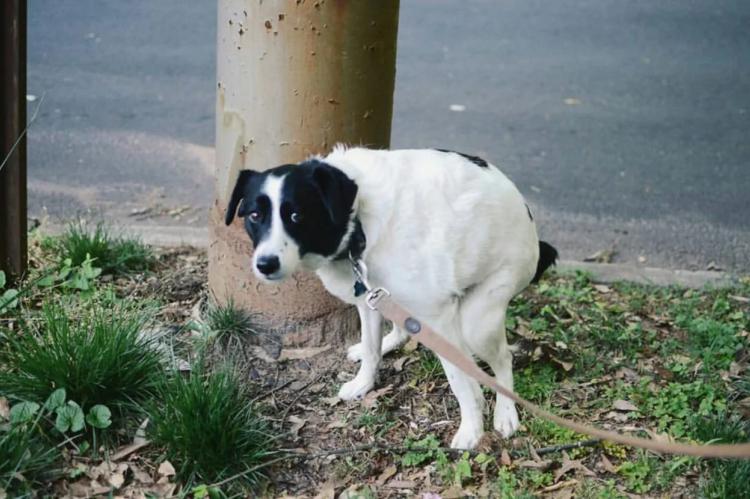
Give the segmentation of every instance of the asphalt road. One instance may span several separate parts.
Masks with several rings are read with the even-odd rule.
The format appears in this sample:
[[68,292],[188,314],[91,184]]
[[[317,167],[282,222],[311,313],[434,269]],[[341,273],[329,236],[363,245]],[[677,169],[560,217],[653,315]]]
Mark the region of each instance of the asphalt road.
[[[710,264],[730,270],[750,272],[750,3],[737,0],[633,0],[529,0],[487,1],[403,0],[402,4],[392,146],[397,147],[444,147],[479,155],[500,166],[527,195],[536,213],[542,237],[557,245],[566,259],[580,259],[600,249],[615,248],[614,261],[675,268],[705,268]],[[204,224],[212,190],[215,83],[215,4],[207,1],[33,0],[29,2],[29,94],[46,96],[37,122],[29,135],[30,213],[56,221],[90,211],[123,224]]]

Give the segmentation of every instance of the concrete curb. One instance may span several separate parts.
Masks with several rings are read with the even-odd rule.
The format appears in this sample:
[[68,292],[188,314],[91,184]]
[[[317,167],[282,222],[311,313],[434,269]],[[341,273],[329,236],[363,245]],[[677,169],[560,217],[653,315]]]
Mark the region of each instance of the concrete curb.
[[[557,267],[559,271],[568,272],[579,270],[590,273],[594,281],[601,283],[610,283],[618,281],[625,281],[662,286],[676,285],[691,288],[701,288],[705,286],[720,287],[727,287],[737,284],[738,278],[726,272],[677,270],[649,267],[641,267],[627,264],[611,263],[597,263],[573,261],[561,261]],[[142,225],[126,227],[125,232],[141,237],[145,243],[157,246],[177,246],[186,245],[202,248],[208,248],[208,229],[182,226],[159,226]]]

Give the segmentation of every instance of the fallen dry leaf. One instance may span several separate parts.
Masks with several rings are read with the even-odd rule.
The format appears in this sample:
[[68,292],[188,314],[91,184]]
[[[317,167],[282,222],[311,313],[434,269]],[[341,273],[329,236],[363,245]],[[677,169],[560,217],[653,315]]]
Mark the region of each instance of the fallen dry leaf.
[[582,471],[585,475],[590,476],[596,476],[596,474],[585,466],[580,459],[578,460],[571,460],[566,452],[563,452],[563,457],[562,464],[560,468],[554,472],[554,481],[557,482],[568,472],[572,470],[577,470]]
[[599,465],[600,463],[601,468],[605,470],[606,472],[615,474],[617,473],[617,469],[605,455],[602,455],[601,459]]
[[348,422],[342,421],[335,421],[335,422],[328,424],[326,428],[330,430],[330,429],[334,429],[343,428],[349,426]]
[[4,419],[5,420],[9,419],[9,415],[10,409],[9,404],[6,398],[4,397],[0,397],[0,418]]
[[393,390],[393,385],[389,385],[383,388],[369,392],[362,401],[362,405],[368,408],[374,408],[378,405],[377,399]]
[[108,483],[113,487],[118,490],[124,484],[125,478],[123,473],[112,473],[108,478]]
[[330,407],[334,406],[340,403],[341,399],[337,396],[331,396],[333,397],[321,398],[320,400]]
[[407,353],[410,353],[416,350],[419,344],[418,343],[416,339],[412,338],[406,343],[406,344],[402,346],[401,350]]
[[600,250],[584,258],[584,261],[588,262],[607,263],[611,263],[614,255],[615,255],[615,249],[606,249],[604,250]]
[[620,411],[639,411],[639,409],[632,403],[626,400],[618,399],[613,402],[613,409]]
[[126,457],[140,449],[146,446],[151,442],[148,441],[144,441],[137,444],[135,443],[124,446],[118,449],[111,457],[111,461],[117,461],[122,459]]
[[404,356],[394,361],[393,365],[396,372],[400,372],[403,370],[405,363],[411,358],[408,356]]
[[396,474],[397,470],[396,465],[391,465],[384,470],[379,476],[376,481],[377,484],[381,486],[389,479]]
[[416,482],[407,480],[392,480],[385,485],[389,488],[402,489],[411,489],[416,487]]
[[314,499],[335,499],[335,490],[336,484],[331,479],[322,485]]
[[439,496],[443,499],[462,499],[470,496],[465,490],[457,486],[453,486],[449,488],[442,491]]
[[168,461],[164,461],[158,468],[157,473],[163,477],[174,476],[176,473],[175,469],[172,464]]
[[282,349],[281,353],[278,359],[279,361],[292,360],[302,360],[311,358],[319,354],[327,351],[331,349],[330,345],[327,346],[292,349]]
[[129,467],[133,475],[133,478],[138,482],[145,485],[149,485],[154,483],[153,479],[150,475],[131,463]]
[[510,466],[512,463],[511,458],[508,452],[505,448],[503,448],[501,453],[500,462],[503,466]]
[[307,420],[298,417],[294,415],[290,415],[288,419],[292,424],[290,428],[290,432],[294,437],[298,436],[299,432],[303,426],[307,423]]

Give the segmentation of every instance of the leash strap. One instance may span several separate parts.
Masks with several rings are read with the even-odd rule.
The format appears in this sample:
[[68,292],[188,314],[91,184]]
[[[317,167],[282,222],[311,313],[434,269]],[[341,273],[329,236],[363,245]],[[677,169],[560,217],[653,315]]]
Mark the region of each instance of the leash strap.
[[589,426],[558,416],[523,398],[499,384],[490,376],[478,367],[476,363],[428,326],[414,317],[392,300],[389,292],[383,288],[371,288],[361,273],[360,260],[354,265],[355,273],[368,290],[365,299],[367,306],[406,330],[418,341],[482,384],[509,398],[536,416],[550,421],[576,432],[612,442],[662,453],[712,458],[750,458],[750,443],[698,445],[670,442],[662,442],[626,435]]

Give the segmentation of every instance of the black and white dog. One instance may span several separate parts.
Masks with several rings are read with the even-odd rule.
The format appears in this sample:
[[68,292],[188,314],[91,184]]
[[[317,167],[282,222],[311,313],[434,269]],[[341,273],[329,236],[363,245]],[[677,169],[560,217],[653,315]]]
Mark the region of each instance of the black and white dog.
[[[389,289],[394,300],[460,348],[465,354],[478,356],[491,367],[499,383],[513,389],[512,358],[505,335],[506,309],[511,299],[553,264],[558,254],[551,245],[539,241],[531,213],[514,184],[501,171],[479,158],[443,150],[375,150],[337,146],[327,157],[314,157],[297,165],[284,165],[263,172],[241,171],[229,202],[225,223],[230,224],[236,215],[243,217],[246,229],[255,246],[252,271],[263,281],[278,281],[301,269],[315,271],[327,289],[341,300],[356,305],[361,319],[361,342],[349,348],[348,358],[362,363],[356,377],[342,386],[338,396],[346,400],[363,397],[374,385],[382,355],[401,346],[409,334],[396,327],[382,339],[380,313],[370,310],[354,292],[355,277],[347,255],[351,253],[365,262],[371,284]],[[483,394],[477,382],[441,358],[447,378],[460,406],[461,422],[450,446],[467,449],[475,447],[483,434]],[[498,394],[493,427],[507,438],[520,424],[514,404],[508,399]]]

